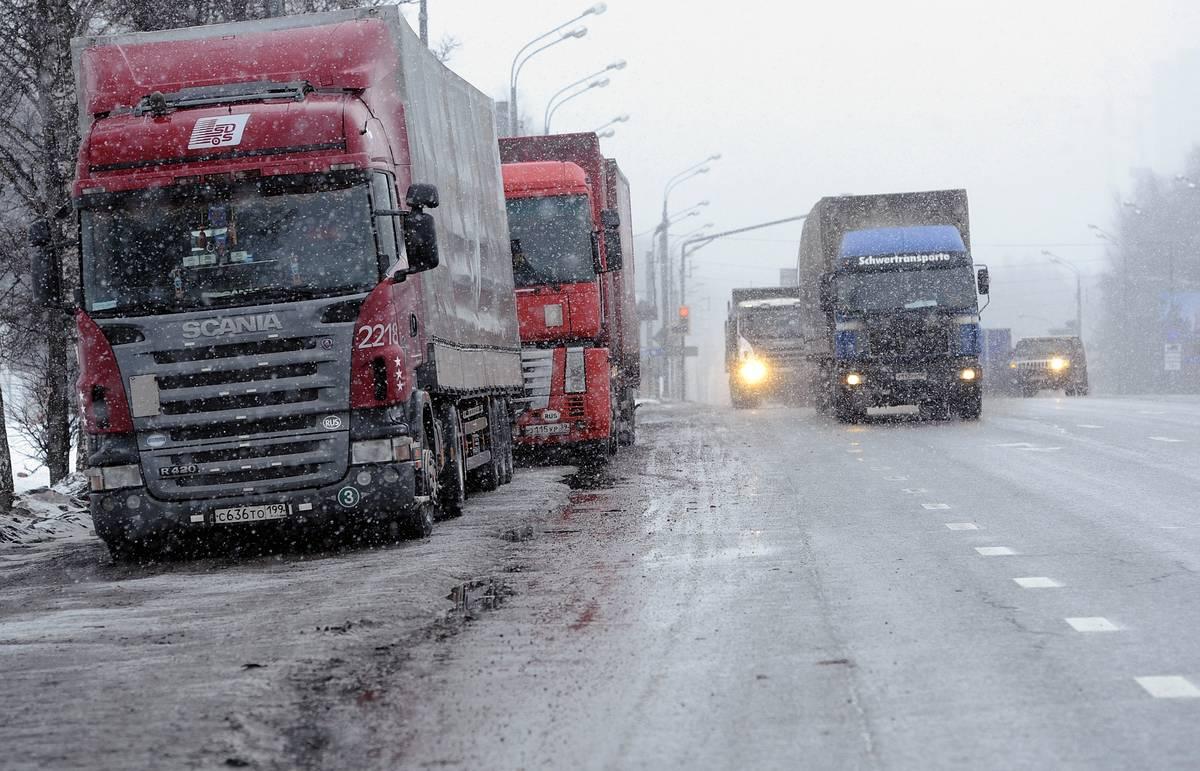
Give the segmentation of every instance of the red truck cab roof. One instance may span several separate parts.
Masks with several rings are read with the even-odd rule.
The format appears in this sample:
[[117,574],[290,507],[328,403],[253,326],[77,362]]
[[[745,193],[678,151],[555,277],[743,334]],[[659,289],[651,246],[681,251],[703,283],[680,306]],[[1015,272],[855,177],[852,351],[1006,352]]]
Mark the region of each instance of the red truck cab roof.
[[555,161],[537,161],[539,162],[506,163],[501,166],[506,198],[528,198],[578,194],[587,194],[591,192],[588,178],[584,170],[575,163]]

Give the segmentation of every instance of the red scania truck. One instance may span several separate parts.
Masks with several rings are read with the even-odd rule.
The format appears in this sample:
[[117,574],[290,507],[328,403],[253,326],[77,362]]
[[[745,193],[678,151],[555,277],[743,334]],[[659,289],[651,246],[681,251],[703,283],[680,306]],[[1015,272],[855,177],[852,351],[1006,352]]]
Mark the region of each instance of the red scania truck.
[[615,160],[603,158],[595,133],[502,138],[500,147],[512,251],[525,389],[515,435],[520,447],[571,451],[595,457],[635,442],[635,393],[640,378],[629,187]]
[[[98,532],[117,558],[139,555],[169,532],[329,523],[350,530],[379,525],[427,535],[436,516],[459,513],[468,487],[492,488],[511,477],[511,401],[522,394],[521,360],[493,105],[486,97],[438,63],[392,6],[73,41],[82,141],[73,193],[79,219],[82,290],[74,309],[79,339],[79,397],[89,443],[92,515]],[[35,251],[35,274],[45,302],[55,305],[60,281],[52,250]],[[36,248],[48,240],[45,223],[30,230]]]

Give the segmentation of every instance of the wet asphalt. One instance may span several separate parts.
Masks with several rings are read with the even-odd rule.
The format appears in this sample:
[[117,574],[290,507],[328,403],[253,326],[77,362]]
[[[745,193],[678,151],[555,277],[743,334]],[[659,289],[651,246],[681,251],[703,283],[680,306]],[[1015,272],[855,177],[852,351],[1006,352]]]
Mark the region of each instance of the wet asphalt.
[[1191,768],[1200,753],[1200,528],[1200,400],[1042,397],[989,400],[983,421],[919,423],[892,417],[844,427],[804,409],[653,405],[641,408],[639,445],[606,468],[562,480],[569,469],[525,469],[513,487],[476,499],[463,519],[441,523],[430,540],[386,548],[194,561],[142,568],[110,567],[97,543],[73,542],[0,559],[0,768]]

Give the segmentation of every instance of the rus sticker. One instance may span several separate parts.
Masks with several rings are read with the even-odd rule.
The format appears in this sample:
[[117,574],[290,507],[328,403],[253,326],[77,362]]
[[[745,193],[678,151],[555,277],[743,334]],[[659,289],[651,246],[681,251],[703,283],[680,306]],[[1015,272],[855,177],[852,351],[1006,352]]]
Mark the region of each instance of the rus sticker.
[[250,114],[237,114],[208,117],[197,120],[189,139],[187,150],[208,149],[229,146],[236,146],[241,143],[244,131]]

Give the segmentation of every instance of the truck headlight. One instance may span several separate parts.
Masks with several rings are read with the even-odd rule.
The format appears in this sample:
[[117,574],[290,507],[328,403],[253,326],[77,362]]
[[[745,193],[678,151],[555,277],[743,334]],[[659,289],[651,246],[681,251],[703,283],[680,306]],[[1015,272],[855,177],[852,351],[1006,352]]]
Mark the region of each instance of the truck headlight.
[[412,459],[411,438],[406,436],[389,439],[380,439],[356,441],[351,444],[351,463],[354,465],[395,462],[404,462]]
[[762,383],[767,378],[769,371],[765,362],[758,358],[747,358],[740,365],[738,371],[738,375],[742,382],[747,385],[757,385]]
[[973,381],[977,378],[978,374],[976,370],[972,368],[965,368],[960,371],[959,376],[962,381]]
[[857,386],[862,384],[864,379],[862,375],[853,372],[847,374],[845,377],[845,383],[849,386]]
[[1050,368],[1055,371],[1061,371],[1069,366],[1069,361],[1060,357],[1056,357],[1050,360]]
[[586,393],[586,374],[585,349],[581,347],[567,348],[566,356],[564,390],[567,394]]
[[93,491],[101,491],[143,486],[143,482],[139,465],[134,464],[128,465],[89,468],[86,472],[89,482],[89,488]]

